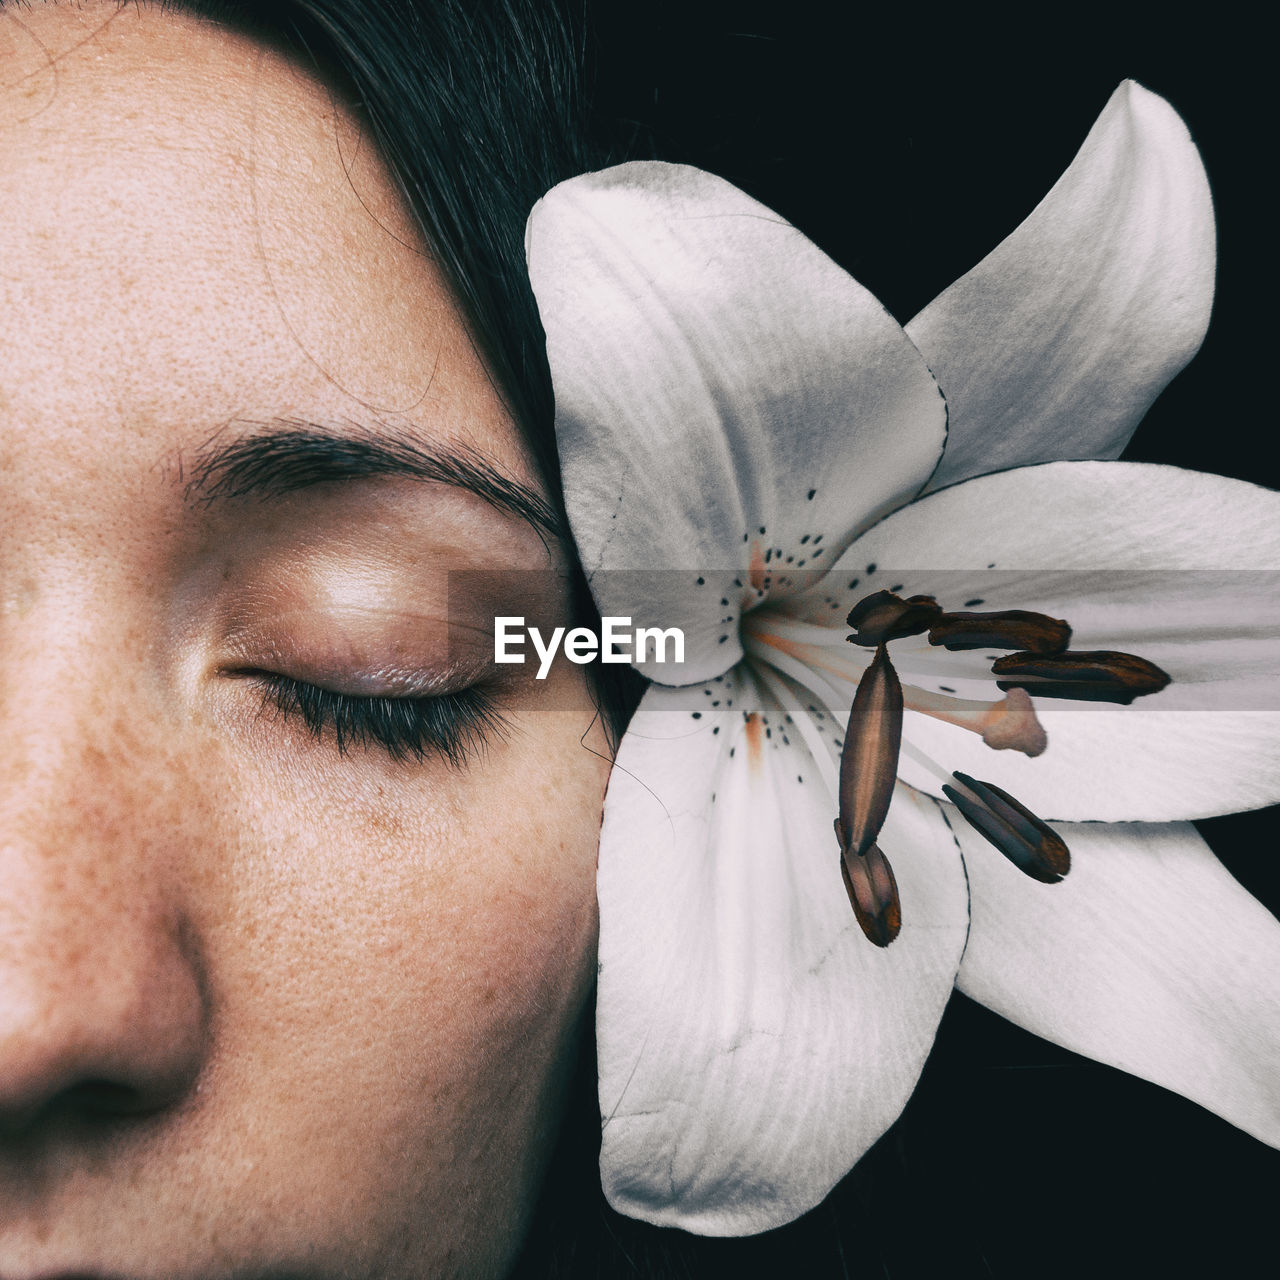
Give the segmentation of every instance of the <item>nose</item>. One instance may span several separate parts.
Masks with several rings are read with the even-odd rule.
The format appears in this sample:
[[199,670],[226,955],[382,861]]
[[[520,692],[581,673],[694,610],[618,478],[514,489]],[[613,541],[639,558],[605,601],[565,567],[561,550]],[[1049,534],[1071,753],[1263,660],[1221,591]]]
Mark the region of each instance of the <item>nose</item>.
[[165,819],[167,786],[135,751],[115,757],[62,743],[57,768],[40,767],[38,750],[16,759],[11,749],[0,755],[0,1135],[28,1132],[67,1116],[88,1120],[152,1114],[173,1104],[191,1089],[205,1057],[207,1005],[196,938],[172,891],[174,840]]
[[42,929],[43,938],[10,939],[0,971],[0,1132],[21,1132],[65,1112],[87,1118],[149,1114],[165,1108],[184,1095],[196,1077],[203,1058],[204,1024],[198,969],[180,933],[155,918],[118,918],[108,924],[90,910],[80,931]]

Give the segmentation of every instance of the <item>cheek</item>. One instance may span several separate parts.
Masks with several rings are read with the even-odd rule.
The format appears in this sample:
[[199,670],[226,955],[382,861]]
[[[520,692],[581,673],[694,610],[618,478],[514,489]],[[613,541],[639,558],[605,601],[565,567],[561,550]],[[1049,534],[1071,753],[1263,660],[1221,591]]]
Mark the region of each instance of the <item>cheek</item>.
[[218,1021],[209,1081],[210,1119],[229,1140],[219,1109],[237,1111],[238,1161],[248,1184],[239,1191],[266,1199],[312,1248],[318,1226],[299,1205],[325,1205],[325,1232],[344,1219],[366,1239],[427,1230],[433,1247],[482,1251],[519,1227],[550,1144],[573,1031],[590,985],[595,937],[594,869],[605,765],[579,743],[589,714],[556,711],[536,714],[468,768],[392,769],[358,751],[344,763],[315,745],[295,769],[242,775],[230,785],[243,799],[224,814],[232,854],[220,872],[207,878],[202,933]]

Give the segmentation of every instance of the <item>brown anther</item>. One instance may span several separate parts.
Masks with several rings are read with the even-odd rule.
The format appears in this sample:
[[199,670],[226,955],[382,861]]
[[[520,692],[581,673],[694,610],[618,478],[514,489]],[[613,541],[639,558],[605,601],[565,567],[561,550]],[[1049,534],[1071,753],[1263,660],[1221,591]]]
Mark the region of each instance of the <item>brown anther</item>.
[[883,590],[867,596],[857,603],[847,616],[847,624],[859,633],[845,638],[848,642],[868,647],[875,647],[896,639],[925,632],[942,616],[942,609],[932,596],[914,595],[904,600],[891,592]]
[[1111,651],[1069,651],[1058,655],[1044,656],[1028,652],[1010,654],[997,659],[991,667],[1001,691],[1021,688],[1039,697],[1108,702],[1128,705],[1137,697],[1159,692],[1170,683],[1171,678],[1158,666],[1136,655]]
[[836,831],[842,850],[840,862],[842,877],[855,917],[865,936],[876,946],[886,947],[898,936],[901,926],[901,903],[891,866],[877,845],[872,844],[863,857],[848,851],[841,836],[840,823],[836,819]]
[[1034,612],[1018,610],[974,613],[966,612],[945,613],[929,627],[929,642],[953,651],[986,648],[999,648],[1023,650],[1039,654],[1054,654],[1066,649],[1071,637],[1071,628],[1065,621]]
[[839,828],[847,838],[844,850],[862,857],[873,844],[887,815],[895,784],[903,720],[903,694],[901,684],[882,643],[860,679],[851,708],[841,755],[839,779]]
[[993,784],[978,781],[963,773],[957,772],[953,775],[962,788],[944,785],[942,790],[972,827],[1025,874],[1047,885],[1059,882],[1070,870],[1070,856],[1066,844],[1056,832],[1003,790]]

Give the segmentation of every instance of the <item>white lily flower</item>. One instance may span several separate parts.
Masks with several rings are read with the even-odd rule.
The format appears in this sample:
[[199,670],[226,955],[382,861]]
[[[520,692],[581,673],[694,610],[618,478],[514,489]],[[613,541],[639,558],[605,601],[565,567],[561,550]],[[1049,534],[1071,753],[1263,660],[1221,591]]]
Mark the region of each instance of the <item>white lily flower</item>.
[[[600,612],[686,632],[683,667],[643,666],[652,684],[621,744],[606,800],[600,852],[599,1060],[604,1190],[622,1213],[706,1234],[747,1234],[780,1225],[815,1205],[896,1117],[912,1092],[953,985],[1036,1034],[1185,1094],[1266,1142],[1280,1145],[1280,924],[1225,873],[1186,820],[1280,800],[1280,594],[1261,575],[1280,568],[1280,495],[1249,484],[1162,466],[1113,462],[1149,404],[1200,345],[1212,299],[1213,221],[1206,179],[1185,127],[1164,101],[1128,82],[1117,90],[1070,168],[1021,228],[903,329],[857,284],[787,223],[727,184],[698,170],[643,162],[577,178],[551,191],[530,216],[528,262],[547,334],[569,518]],[[895,871],[902,930],[889,947],[870,945],[849,907],[832,819],[850,810],[840,766],[865,781],[843,739],[852,701],[875,649],[847,644],[846,613],[872,593],[935,595],[946,610],[1028,610],[1071,622],[1074,649],[1137,652],[1174,680],[1131,707],[999,695],[982,653],[944,650],[915,634],[888,645],[905,697],[898,784],[875,842]],[[965,822],[940,789],[953,769],[1013,794],[1066,841],[1073,865],[1061,884],[1029,880]],[[865,715],[855,748],[874,752],[887,740]],[[846,860],[874,887],[882,870],[856,853]]]

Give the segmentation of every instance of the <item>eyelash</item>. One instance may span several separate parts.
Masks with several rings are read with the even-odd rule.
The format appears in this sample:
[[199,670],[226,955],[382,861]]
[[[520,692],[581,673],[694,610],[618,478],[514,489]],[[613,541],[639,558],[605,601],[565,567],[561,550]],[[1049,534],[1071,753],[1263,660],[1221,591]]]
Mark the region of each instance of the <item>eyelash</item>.
[[317,740],[327,731],[334,735],[340,756],[348,753],[352,747],[378,746],[398,762],[420,762],[433,755],[443,758],[455,767],[461,767],[493,739],[502,735],[506,726],[487,691],[474,685],[449,694],[399,698],[356,696],[332,691],[276,673],[255,671],[252,678],[263,690],[263,709],[270,707],[287,718],[297,716]]

